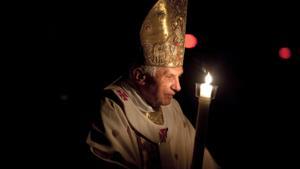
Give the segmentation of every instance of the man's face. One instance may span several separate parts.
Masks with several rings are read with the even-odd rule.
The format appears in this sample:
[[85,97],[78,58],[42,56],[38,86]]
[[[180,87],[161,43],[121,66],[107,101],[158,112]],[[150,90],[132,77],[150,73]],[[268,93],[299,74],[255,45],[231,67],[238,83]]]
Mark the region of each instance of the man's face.
[[163,67],[159,67],[156,72],[155,77],[151,80],[147,86],[147,91],[149,92],[145,92],[147,100],[153,107],[158,107],[161,105],[169,105],[171,102],[171,100],[175,94],[177,92],[181,90],[179,79],[183,72],[183,70],[182,66],[178,67],[171,68]]

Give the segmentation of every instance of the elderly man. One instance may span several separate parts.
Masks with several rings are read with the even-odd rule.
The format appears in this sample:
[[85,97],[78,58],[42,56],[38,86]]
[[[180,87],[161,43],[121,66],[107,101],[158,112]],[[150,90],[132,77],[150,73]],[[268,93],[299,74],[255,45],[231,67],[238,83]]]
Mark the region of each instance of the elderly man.
[[[187,5],[187,0],[158,0],[149,12],[144,21],[141,27],[140,34],[140,40],[144,53],[143,62],[135,65],[130,69],[128,77],[120,79],[105,88],[100,110],[99,118],[95,120],[87,139],[91,152],[104,161],[113,165],[126,168],[166,168],[190,169],[191,167],[195,134],[195,130],[183,113],[178,103],[173,97],[178,92],[181,90],[179,79],[183,72],[184,45]],[[203,169],[213,169],[218,167],[209,152],[205,148]]]

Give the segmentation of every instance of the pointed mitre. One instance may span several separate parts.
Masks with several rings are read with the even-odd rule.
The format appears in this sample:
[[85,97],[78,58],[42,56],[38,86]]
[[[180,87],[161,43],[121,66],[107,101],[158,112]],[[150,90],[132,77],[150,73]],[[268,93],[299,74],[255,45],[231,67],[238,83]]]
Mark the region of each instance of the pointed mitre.
[[142,25],[140,32],[140,39],[144,54],[145,60],[145,65],[152,66],[177,67],[183,65],[184,55],[185,48],[184,45],[186,26],[187,4],[187,0],[158,0],[149,12],[146,17]]

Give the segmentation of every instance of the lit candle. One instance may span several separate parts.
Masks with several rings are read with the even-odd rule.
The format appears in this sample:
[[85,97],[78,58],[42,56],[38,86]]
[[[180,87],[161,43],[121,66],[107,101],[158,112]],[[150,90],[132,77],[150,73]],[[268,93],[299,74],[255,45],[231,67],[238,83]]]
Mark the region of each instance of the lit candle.
[[212,82],[212,78],[210,74],[211,73],[208,73],[205,78],[205,83],[202,83],[200,87],[200,97],[212,98],[211,97],[211,95],[213,87],[210,83]]
[[210,84],[212,81],[212,76],[208,73],[205,78],[205,83],[200,84],[196,82],[196,97],[198,97],[198,106],[197,117],[195,127],[196,131],[195,136],[194,150],[193,154],[192,169],[201,169],[203,164],[203,160],[205,145],[206,134],[207,132],[208,114],[211,101],[214,97],[216,93],[217,86],[214,86]]

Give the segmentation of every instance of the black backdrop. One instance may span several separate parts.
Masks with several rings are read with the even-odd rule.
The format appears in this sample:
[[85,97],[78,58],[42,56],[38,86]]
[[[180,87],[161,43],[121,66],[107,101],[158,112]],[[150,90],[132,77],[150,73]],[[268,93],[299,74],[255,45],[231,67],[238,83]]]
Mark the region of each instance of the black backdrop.
[[[195,119],[197,103],[194,96],[194,83],[200,80],[202,67],[208,68],[214,77],[214,83],[219,86],[216,98],[212,103],[210,111],[208,145],[218,162],[225,168],[249,168],[281,166],[289,167],[296,164],[296,156],[290,153],[297,153],[299,149],[297,135],[299,126],[297,114],[299,110],[298,105],[299,89],[298,75],[300,57],[299,32],[297,26],[297,14],[293,4],[285,1],[277,4],[254,2],[247,4],[229,2],[219,3],[211,3],[194,1],[190,0],[188,13],[187,32],[195,35],[199,41],[198,45],[192,49],[186,49],[185,62],[185,72],[181,80],[182,90],[176,97],[181,104],[183,110],[193,124]],[[48,35],[44,37],[45,50],[44,57],[41,66],[45,76],[47,85],[42,91],[49,96],[55,102],[50,104],[53,117],[53,128],[49,129],[51,142],[58,145],[55,151],[58,155],[53,158],[70,165],[82,164],[88,167],[94,162],[88,154],[85,139],[92,114],[98,111],[98,100],[101,89],[125,71],[129,58],[133,57],[137,40],[136,33],[138,29],[136,25],[141,17],[138,13],[143,13],[146,5],[139,9],[134,2],[102,2],[100,3],[85,3],[62,8],[55,8],[49,11],[46,25]],[[278,57],[278,49],[284,46],[290,47],[293,53],[291,59],[283,60]],[[78,134],[79,129],[79,138],[73,138],[73,133]]]

